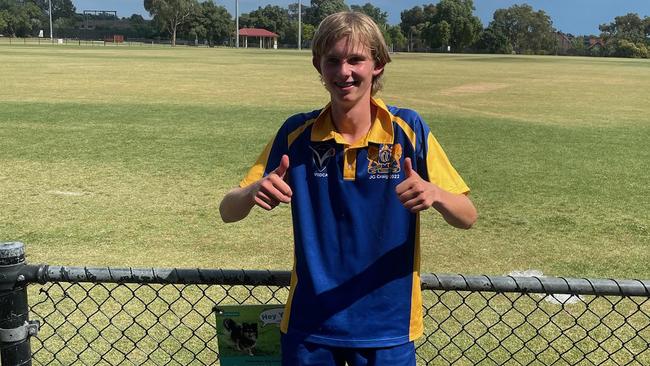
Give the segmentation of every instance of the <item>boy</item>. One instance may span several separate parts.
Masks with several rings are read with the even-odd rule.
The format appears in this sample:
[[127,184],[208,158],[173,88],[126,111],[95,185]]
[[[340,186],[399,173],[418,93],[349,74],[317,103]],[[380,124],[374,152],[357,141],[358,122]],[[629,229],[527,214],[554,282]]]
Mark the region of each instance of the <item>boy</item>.
[[343,12],[328,16],[319,26],[312,43],[313,63],[330,95],[330,103],[323,109],[293,116],[286,121],[238,187],[227,193],[220,205],[221,218],[227,223],[244,219],[255,204],[269,211],[281,203],[291,203],[294,232],[294,261],[290,292],[281,325],[283,365],[377,365],[398,366],[415,365],[414,340],[423,333],[420,285],[419,211],[434,207],[451,226],[468,229],[476,220],[476,210],[467,196],[469,189],[451,165],[427,126],[414,111],[387,106],[373,95],[380,89],[384,66],[391,60],[377,24],[361,13]]

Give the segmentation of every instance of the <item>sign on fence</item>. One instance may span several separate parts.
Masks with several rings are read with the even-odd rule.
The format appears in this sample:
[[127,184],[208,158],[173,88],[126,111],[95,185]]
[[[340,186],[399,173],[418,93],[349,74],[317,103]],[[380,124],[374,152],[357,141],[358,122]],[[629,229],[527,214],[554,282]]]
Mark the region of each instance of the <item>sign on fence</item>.
[[280,323],[284,310],[284,305],[245,305],[241,306],[221,306],[215,308],[218,346],[219,350],[219,357],[221,366],[247,366],[251,365],[262,366],[279,366],[281,362],[280,333]]

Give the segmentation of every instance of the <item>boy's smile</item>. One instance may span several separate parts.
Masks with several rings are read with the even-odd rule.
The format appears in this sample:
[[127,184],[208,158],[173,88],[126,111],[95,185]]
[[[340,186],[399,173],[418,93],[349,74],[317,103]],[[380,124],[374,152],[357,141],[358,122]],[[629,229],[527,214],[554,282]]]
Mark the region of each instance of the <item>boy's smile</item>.
[[353,86],[358,86],[359,84],[358,82],[354,81],[351,81],[347,82],[339,82],[335,83],[336,86],[342,89],[345,89],[350,88]]
[[331,96],[332,103],[350,107],[361,101],[370,100],[373,79],[383,71],[383,66],[378,67],[371,54],[369,47],[359,42],[351,42],[348,36],[337,41],[327,53],[322,56],[320,60],[313,59],[314,65],[319,72],[325,85]]

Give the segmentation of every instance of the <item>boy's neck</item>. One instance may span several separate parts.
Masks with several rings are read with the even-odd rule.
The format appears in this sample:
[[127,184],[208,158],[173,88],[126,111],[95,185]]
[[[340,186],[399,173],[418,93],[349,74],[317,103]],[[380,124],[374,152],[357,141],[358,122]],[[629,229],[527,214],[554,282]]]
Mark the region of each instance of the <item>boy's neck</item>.
[[353,144],[367,135],[371,127],[376,115],[376,106],[368,99],[367,103],[357,103],[350,107],[339,105],[332,103],[331,108],[331,119],[337,131],[349,144]]

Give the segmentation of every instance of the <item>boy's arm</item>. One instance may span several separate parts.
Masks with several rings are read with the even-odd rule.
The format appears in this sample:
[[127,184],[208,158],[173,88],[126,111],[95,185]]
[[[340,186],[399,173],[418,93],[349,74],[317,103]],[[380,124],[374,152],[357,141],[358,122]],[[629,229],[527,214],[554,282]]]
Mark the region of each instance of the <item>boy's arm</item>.
[[413,170],[410,158],[405,158],[405,168],[406,179],[396,187],[396,192],[404,207],[415,213],[433,207],[442,215],[446,222],[453,226],[458,228],[469,229],[477,219],[477,212],[471,200],[465,194],[455,194],[446,191],[436,185],[421,178],[415,170]]
[[292,192],[288,184],[283,180],[289,167],[289,159],[287,155],[283,155],[280,164],[274,171],[250,185],[245,187],[239,187],[231,190],[225,195],[220,204],[219,209],[221,217],[224,222],[236,222],[246,217],[255,204],[267,210],[271,210],[281,203],[290,203]]
[[239,221],[247,216],[254,205],[254,201],[250,198],[252,189],[255,184],[253,184],[243,188],[238,187],[231,190],[224,196],[219,206],[219,210],[222,220],[227,223]]

